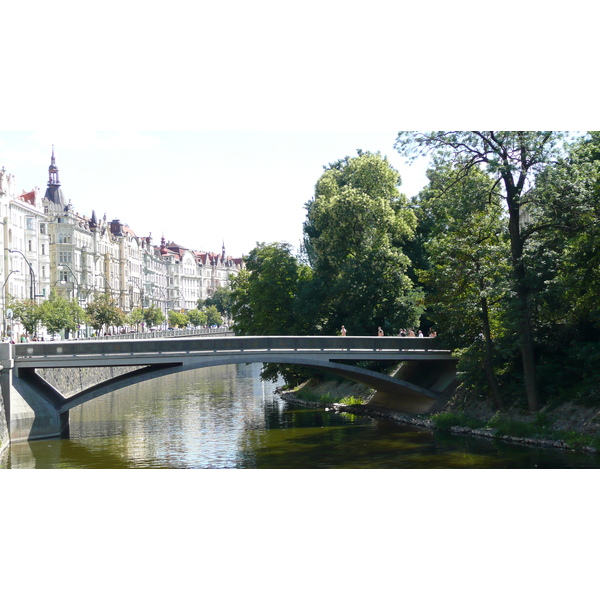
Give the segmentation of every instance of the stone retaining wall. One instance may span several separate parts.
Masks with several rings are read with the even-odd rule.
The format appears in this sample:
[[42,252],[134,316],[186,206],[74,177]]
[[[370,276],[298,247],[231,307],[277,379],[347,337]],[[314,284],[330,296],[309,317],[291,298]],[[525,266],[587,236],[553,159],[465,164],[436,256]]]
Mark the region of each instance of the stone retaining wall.
[[67,398],[88,388],[123,374],[133,372],[141,367],[86,367],[83,368],[41,369],[36,370],[42,378],[43,378]]

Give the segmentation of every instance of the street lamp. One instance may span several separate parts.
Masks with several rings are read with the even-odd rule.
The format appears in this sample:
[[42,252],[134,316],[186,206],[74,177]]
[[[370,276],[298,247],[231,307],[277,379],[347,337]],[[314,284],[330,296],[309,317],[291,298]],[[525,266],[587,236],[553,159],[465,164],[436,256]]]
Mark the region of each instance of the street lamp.
[[101,273],[99,273],[95,276],[101,277],[103,278],[106,284],[106,285],[110,291],[111,296],[112,298],[113,292],[112,288],[106,277]]
[[11,270],[7,276],[2,287],[1,294],[3,302],[3,311],[2,309],[3,317],[3,337],[6,333],[6,299],[5,290],[9,277],[14,273],[21,272],[18,270]]
[[32,266],[25,256],[22,251],[9,249],[9,252],[14,253],[19,253],[23,258],[29,267],[31,280],[30,285],[30,297],[32,301],[36,298],[35,289],[35,276],[34,271]]
[[75,274],[69,265],[62,263],[57,266],[62,267],[66,267],[71,273],[73,277],[74,281],[74,289],[76,289],[78,302],[79,304],[79,284],[77,280],[77,278]]

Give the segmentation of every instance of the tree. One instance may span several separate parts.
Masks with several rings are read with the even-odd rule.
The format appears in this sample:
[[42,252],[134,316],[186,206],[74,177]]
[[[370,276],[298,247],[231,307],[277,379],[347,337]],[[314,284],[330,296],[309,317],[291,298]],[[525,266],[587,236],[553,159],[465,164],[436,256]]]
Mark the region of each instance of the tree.
[[234,320],[233,330],[240,335],[289,335],[297,332],[296,298],[302,269],[289,244],[281,243],[264,244],[260,243],[252,250],[246,259],[246,270],[241,271],[232,282],[232,312]]
[[85,310],[87,314],[89,323],[96,332],[98,336],[103,328],[113,326],[119,327],[124,323],[125,317],[123,313],[116,303],[110,293],[106,293],[98,297],[88,304]]
[[41,311],[42,315],[41,320],[49,333],[53,334],[65,330],[67,338],[71,330],[79,330],[79,324],[86,322],[86,314],[79,304],[78,299],[72,299],[68,300],[62,296],[58,295],[53,289],[49,298],[41,304]]
[[483,171],[474,171],[459,179],[456,172],[460,167],[439,165],[427,172],[431,183],[419,194],[418,214],[429,224],[429,239],[425,244],[429,265],[428,269],[417,272],[429,290],[427,299],[435,323],[441,327],[446,341],[467,349],[465,356],[478,355],[480,335],[484,351],[481,357],[487,382],[495,404],[501,409],[504,404],[494,369],[494,339],[502,329],[503,304],[508,296],[507,273],[509,253],[507,236],[503,234],[504,217],[499,194],[489,194],[491,181]]
[[359,151],[357,157],[347,157],[328,166],[316,185],[314,199],[307,204],[307,216],[304,226],[304,246],[308,261],[313,270],[312,292],[319,300],[319,312],[317,321],[323,333],[336,333],[343,323],[355,335],[373,335],[379,325],[396,332],[401,326],[416,326],[422,312],[422,297],[406,273],[411,263],[401,248],[414,234],[416,219],[406,197],[399,193],[400,175],[380,154]]
[[176,328],[185,328],[189,321],[188,316],[184,313],[177,311],[170,310],[168,313],[168,322],[171,327]]
[[42,308],[34,300],[28,299],[22,300],[13,300],[9,305],[13,312],[13,318],[22,324],[27,333],[34,335],[42,318]]
[[[311,333],[314,327],[314,321],[307,315],[315,306],[315,297],[307,292],[307,285],[310,281],[311,271],[309,267],[300,263],[289,244],[282,243],[262,244],[256,246],[245,259],[247,268],[239,273],[232,281],[232,313],[234,321],[233,328],[238,335],[299,335]],[[261,373],[262,379],[275,381],[279,376],[283,377],[287,384],[294,385],[300,381],[308,379],[313,373],[299,367],[275,363],[263,365]]]
[[215,306],[220,313],[227,316],[231,316],[232,302],[232,293],[230,289],[225,287],[218,287],[210,297],[205,300],[204,306]]
[[527,268],[524,258],[527,236],[522,225],[527,218],[528,195],[534,184],[536,175],[559,154],[559,146],[562,136],[556,132],[546,131],[435,131],[431,132],[399,132],[395,147],[401,154],[410,158],[430,153],[439,158],[460,166],[453,181],[458,181],[475,169],[483,168],[494,178],[489,192],[501,188],[508,213],[507,225],[511,250],[513,287],[516,299],[517,328],[519,332],[525,387],[529,408],[534,411],[538,410],[541,404],[535,365],[532,320],[532,296]]
[[159,325],[165,322],[165,318],[164,314],[160,308],[152,304],[151,306],[143,310],[144,320],[147,327],[151,328],[157,325]]
[[144,310],[140,307],[136,307],[127,315],[126,319],[126,323],[138,329],[140,324],[144,322]]
[[205,312],[197,309],[190,309],[187,314],[189,321],[194,327],[202,326],[206,325],[207,317]]
[[208,306],[204,311],[206,315],[206,323],[209,327],[212,326],[222,326],[223,322],[222,316],[215,306]]

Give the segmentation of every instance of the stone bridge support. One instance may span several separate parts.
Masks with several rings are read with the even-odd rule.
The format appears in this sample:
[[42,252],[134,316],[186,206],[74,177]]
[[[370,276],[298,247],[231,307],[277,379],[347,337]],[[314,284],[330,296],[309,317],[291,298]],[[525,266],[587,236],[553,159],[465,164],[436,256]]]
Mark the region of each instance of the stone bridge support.
[[68,413],[60,414],[54,398],[61,395],[33,371],[18,378],[15,373],[11,344],[1,342],[0,347],[0,387],[2,394],[2,411],[5,418],[7,433],[11,443],[30,440],[59,437],[68,433]]

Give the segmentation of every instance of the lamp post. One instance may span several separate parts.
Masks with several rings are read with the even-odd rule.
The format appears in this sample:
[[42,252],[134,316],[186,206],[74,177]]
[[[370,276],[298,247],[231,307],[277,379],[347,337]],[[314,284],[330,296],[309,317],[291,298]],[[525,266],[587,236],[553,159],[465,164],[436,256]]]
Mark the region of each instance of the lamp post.
[[3,315],[3,331],[2,329],[3,338],[6,334],[6,298],[5,291],[8,280],[10,276],[14,273],[21,272],[18,270],[11,270],[7,276],[2,287],[2,292],[1,294],[3,302],[3,307],[2,311]]
[[78,302],[79,304],[79,283],[75,274],[69,265],[62,263],[57,266],[67,268],[71,273],[73,277],[74,283],[74,291],[76,288]]
[[103,277],[101,278],[105,280],[106,285],[110,291],[111,299],[113,295],[113,291],[112,288],[110,284],[106,278],[102,273],[99,273],[95,276],[99,277]]
[[22,252],[18,250],[14,250],[10,249],[9,252],[13,253],[17,253],[21,255],[29,267],[31,280],[30,283],[30,297],[32,301],[36,298],[35,289],[35,274],[32,266],[28,260]]

